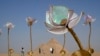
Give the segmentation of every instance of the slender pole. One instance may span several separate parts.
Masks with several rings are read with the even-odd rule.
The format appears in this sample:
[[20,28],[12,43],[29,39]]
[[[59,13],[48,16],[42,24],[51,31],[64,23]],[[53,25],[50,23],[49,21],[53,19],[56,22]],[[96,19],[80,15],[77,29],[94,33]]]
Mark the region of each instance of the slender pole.
[[90,50],[91,46],[90,48],[90,43],[91,33],[91,23],[89,23],[89,29],[90,27],[89,34],[88,44],[89,46],[88,46]]
[[1,32],[0,30],[0,37],[2,33]]
[[63,47],[61,51],[60,52],[62,56],[64,56],[66,52],[64,49],[65,48],[66,38],[66,34],[64,34],[64,38]]
[[63,48],[61,49],[64,49],[66,40],[66,35],[64,33],[64,39]]
[[88,45],[89,50],[88,50],[90,54],[93,54],[94,53],[94,49],[92,48],[91,47],[91,43],[90,40],[92,31],[91,33],[92,28],[91,30],[92,26],[91,28],[91,22],[89,22],[89,29],[90,27],[89,34]]
[[32,26],[30,24],[30,40],[31,50],[32,52]]
[[8,27],[8,56],[10,56],[9,47],[10,49],[9,43],[10,45],[9,40],[9,33],[10,29]]
[[78,38],[78,37],[72,28],[67,27],[69,31],[72,35],[77,43],[81,51],[82,49],[83,51],[83,48],[79,39]]

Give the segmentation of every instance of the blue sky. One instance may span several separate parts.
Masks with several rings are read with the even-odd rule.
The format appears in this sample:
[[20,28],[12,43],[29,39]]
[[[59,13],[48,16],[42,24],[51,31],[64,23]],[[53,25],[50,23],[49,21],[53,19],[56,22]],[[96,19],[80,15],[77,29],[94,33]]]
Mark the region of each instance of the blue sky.
[[[65,6],[71,9],[72,9],[79,15],[82,10],[83,12],[84,10],[85,14],[89,14],[95,18],[96,18],[96,20],[92,25],[92,30],[91,45],[96,51],[100,51],[100,43],[99,45],[100,39],[100,25],[99,27],[100,23],[99,24],[100,20],[100,13],[99,9],[100,11],[99,4],[100,6],[99,0],[95,1],[97,0],[91,0],[93,1],[89,0],[0,0],[0,27],[2,30],[2,35],[0,37],[0,53],[7,53],[7,28],[3,26],[8,22],[12,22],[15,26],[15,28],[13,29],[11,29],[10,34],[10,47],[14,49],[15,51],[15,52],[19,53],[21,50],[22,45],[24,47],[26,52],[29,51],[30,46],[29,41],[30,40],[29,37],[29,27],[27,25],[26,21],[25,21],[28,16],[33,17],[35,20],[36,18],[38,22],[32,26],[32,30],[33,44],[33,49],[37,48],[41,43],[45,43],[52,38],[54,38],[58,40],[62,45],[63,41],[63,35],[55,35],[48,32],[44,24],[45,20],[45,16],[46,12],[52,4],[53,5],[60,5]],[[90,27],[81,25],[84,23],[84,20],[83,17],[76,27],[74,27],[74,29],[82,43],[82,44],[86,50],[87,46],[88,48],[87,44],[88,45],[87,43],[88,39],[88,34],[89,28]],[[78,47],[76,43],[70,33],[66,33],[67,37],[66,42],[66,49],[68,49],[70,51],[74,51],[78,49]]]

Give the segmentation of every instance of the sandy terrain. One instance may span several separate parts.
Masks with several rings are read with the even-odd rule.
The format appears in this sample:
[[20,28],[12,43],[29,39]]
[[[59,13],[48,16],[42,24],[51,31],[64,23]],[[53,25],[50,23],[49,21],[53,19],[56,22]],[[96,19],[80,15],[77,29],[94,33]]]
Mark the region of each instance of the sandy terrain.
[[[44,43],[42,44],[33,51],[34,52],[33,56],[61,56],[60,51],[62,50],[62,46],[58,43],[59,42],[54,39],[49,40],[47,43]],[[100,52],[96,52],[91,56],[100,56]],[[67,50],[65,49],[64,49],[66,52],[65,56],[71,56]],[[12,54],[12,56],[21,56],[21,54]],[[0,56],[7,56],[7,54],[2,54],[1,52]],[[27,56],[29,55],[24,55]],[[52,50],[53,50],[53,51],[52,52]]]

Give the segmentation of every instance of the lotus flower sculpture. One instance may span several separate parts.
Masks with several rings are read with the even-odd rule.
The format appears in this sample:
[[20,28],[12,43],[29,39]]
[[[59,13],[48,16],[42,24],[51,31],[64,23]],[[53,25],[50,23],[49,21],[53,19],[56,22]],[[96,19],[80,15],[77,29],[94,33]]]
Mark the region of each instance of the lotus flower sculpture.
[[[64,43],[63,47],[64,49],[65,41],[65,33],[69,31],[72,32],[74,32],[72,31],[72,27],[73,27],[78,23],[81,18],[81,17],[83,14],[82,12],[79,17],[75,12],[74,14],[73,10],[71,10],[63,6],[53,6],[49,8],[51,9],[50,10],[46,12],[46,20],[45,24],[49,32],[50,32],[54,34],[64,34]],[[80,48],[81,50],[82,48],[82,47],[80,43],[81,42],[78,42]],[[65,53],[64,50],[61,50],[61,54],[62,52]],[[78,41],[80,41],[77,39],[79,38],[74,38]],[[73,34],[74,33],[72,33],[72,34]]]
[[66,27],[72,28],[80,21],[81,17],[83,14],[82,12],[79,17],[75,12],[74,14],[73,10],[71,10],[63,6],[51,6],[49,11],[46,12],[46,23],[45,21],[46,26],[48,29],[48,31],[54,34],[63,34],[69,31],[68,30]]
[[30,51],[27,53],[31,56],[33,55],[32,46],[32,24],[37,22],[36,19],[34,19],[30,17],[29,16],[26,20],[27,23],[30,28]]
[[84,23],[85,25],[89,25],[89,30],[90,28],[89,33],[89,35],[88,44],[89,45],[88,48],[89,53],[92,53],[90,54],[94,53],[94,49],[92,49],[90,43],[91,34],[91,30],[92,26],[91,28],[91,23],[95,21],[95,19],[93,19],[93,17],[89,15],[86,15],[85,18],[85,22]]
[[14,25],[10,22],[8,22],[5,26],[7,27],[8,31],[8,56],[11,56],[14,51],[14,50],[10,48],[10,41],[9,43],[10,39],[10,36],[9,35],[10,29],[14,28]]
[[[78,37],[72,28],[76,25],[77,25],[77,24],[80,20],[81,18],[84,14],[82,11],[81,14],[78,16],[74,11],[67,8],[63,6],[51,6],[49,11],[46,12],[46,20],[45,24],[47,28],[47,29],[50,33],[57,34],[64,34],[68,32],[70,32],[74,38],[78,45],[80,49],[81,50],[75,51],[76,52],[72,53],[72,56],[90,56],[90,53],[88,51],[84,50],[79,39],[78,38]],[[65,53],[62,49],[61,52],[61,53]]]

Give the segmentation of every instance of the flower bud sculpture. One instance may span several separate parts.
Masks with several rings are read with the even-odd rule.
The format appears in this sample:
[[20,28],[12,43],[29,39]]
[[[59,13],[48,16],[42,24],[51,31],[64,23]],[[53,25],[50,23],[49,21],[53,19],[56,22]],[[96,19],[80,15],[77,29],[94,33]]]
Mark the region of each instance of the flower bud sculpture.
[[9,33],[12,28],[14,28],[14,25],[10,22],[9,21],[6,25],[6,26],[8,30],[8,56],[11,56],[14,51],[14,50],[10,48],[10,41],[9,43],[10,39]]
[[36,20],[30,17],[29,16],[26,20],[27,23],[30,28],[30,51],[27,53],[31,56],[33,55],[32,46],[32,24],[37,22],[36,21]]
[[95,21],[95,19],[93,19],[93,17],[89,15],[86,15],[85,19],[85,23],[83,24],[88,25],[89,25],[89,30],[90,28],[89,33],[88,46],[89,44],[88,49],[89,53],[92,53],[90,54],[94,53],[94,49],[91,48],[90,44],[91,32],[91,23]]

